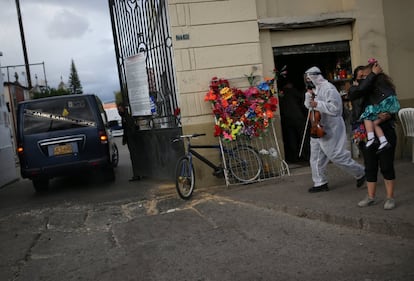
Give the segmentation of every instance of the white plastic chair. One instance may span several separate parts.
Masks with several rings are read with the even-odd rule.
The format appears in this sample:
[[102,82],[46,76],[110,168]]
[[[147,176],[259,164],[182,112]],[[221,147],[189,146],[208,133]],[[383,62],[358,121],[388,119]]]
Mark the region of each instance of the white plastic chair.
[[402,108],[398,113],[399,118],[401,122],[404,134],[407,137],[411,137],[412,139],[412,161],[414,164],[414,108]]

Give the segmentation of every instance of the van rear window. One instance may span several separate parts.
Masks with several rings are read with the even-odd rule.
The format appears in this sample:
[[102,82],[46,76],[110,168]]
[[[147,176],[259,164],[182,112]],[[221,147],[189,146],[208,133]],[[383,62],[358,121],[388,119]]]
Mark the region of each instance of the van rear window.
[[23,130],[25,134],[34,134],[44,132],[62,130],[81,127],[96,127],[95,115],[94,114],[90,107],[87,99],[83,97],[72,98],[67,99],[63,98],[55,99],[46,99],[44,100],[40,99],[26,104],[24,111],[24,128]]

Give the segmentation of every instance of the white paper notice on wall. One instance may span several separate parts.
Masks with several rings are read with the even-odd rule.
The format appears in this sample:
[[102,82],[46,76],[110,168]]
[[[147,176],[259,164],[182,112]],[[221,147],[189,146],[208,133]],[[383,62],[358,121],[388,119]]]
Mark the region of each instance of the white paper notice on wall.
[[151,109],[149,91],[148,78],[146,69],[145,56],[144,52],[139,54],[126,58],[125,63],[126,79],[128,90],[128,94],[131,112],[132,116],[146,116],[151,115]]

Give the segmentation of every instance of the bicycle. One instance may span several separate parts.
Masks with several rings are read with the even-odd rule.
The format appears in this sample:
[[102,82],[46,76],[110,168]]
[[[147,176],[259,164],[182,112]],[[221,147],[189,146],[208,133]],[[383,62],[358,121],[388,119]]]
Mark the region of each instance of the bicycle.
[[[262,162],[260,156],[252,147],[244,145],[239,145],[234,148],[226,148],[221,145],[191,145],[191,139],[201,136],[205,136],[207,134],[191,134],[189,135],[182,135],[172,140],[173,142],[184,141],[185,145],[185,153],[177,162],[175,173],[176,188],[179,195],[182,199],[189,199],[192,195],[195,185],[195,173],[193,163],[193,156],[199,159],[213,169],[213,175],[217,177],[225,177],[227,186],[229,174],[238,181],[244,183],[249,183],[257,179],[260,175],[262,171]],[[216,165],[196,151],[194,149],[219,149],[223,163]]]

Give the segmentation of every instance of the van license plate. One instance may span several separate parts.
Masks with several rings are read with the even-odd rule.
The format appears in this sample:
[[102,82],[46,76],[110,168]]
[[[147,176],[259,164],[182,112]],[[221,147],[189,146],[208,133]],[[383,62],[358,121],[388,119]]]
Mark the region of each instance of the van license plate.
[[73,152],[72,145],[70,144],[66,144],[64,145],[59,145],[54,147],[54,155],[56,155],[71,154]]

